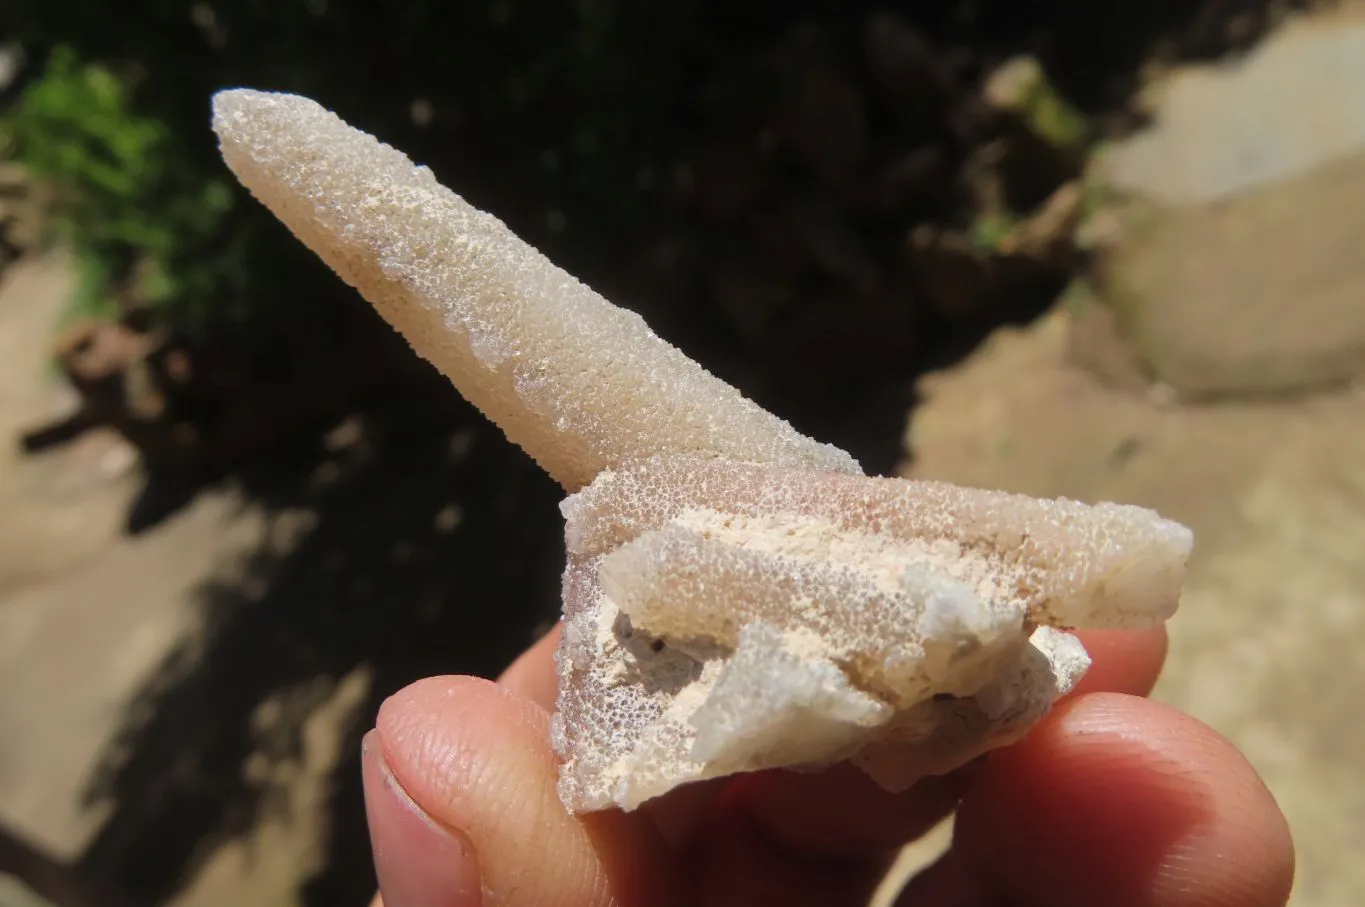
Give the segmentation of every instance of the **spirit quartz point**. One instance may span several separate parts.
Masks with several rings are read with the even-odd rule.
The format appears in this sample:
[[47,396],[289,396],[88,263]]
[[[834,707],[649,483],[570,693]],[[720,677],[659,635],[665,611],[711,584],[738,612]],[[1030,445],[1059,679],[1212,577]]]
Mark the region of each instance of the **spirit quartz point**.
[[564,638],[558,656],[561,683],[552,736],[562,762],[559,793],[571,812],[631,808],[687,782],[770,767],[808,769],[850,759],[888,789],[899,789],[1018,739],[1083,675],[1089,660],[1070,628],[1153,626],[1174,613],[1193,537],[1187,529],[1138,507],[1041,500],[938,483],[865,477],[849,454],[801,435],[656,336],[639,316],[610,304],[404,156],[303,97],[234,89],[215,95],[213,121],[224,158],[239,180],[567,491]]

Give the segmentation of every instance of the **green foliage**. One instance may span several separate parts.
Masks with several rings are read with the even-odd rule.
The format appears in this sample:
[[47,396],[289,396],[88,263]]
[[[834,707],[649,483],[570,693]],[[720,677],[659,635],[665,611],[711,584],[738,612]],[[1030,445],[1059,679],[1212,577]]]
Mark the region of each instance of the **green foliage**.
[[973,245],[986,252],[997,252],[1003,241],[1019,226],[1020,218],[1008,212],[996,212],[988,211],[980,214],[971,225],[970,236]]
[[1037,134],[1053,145],[1060,148],[1071,148],[1082,146],[1090,136],[1090,125],[1082,113],[1078,110],[1046,79],[1040,79],[1033,87],[1025,101],[1028,121]]
[[[50,185],[57,198],[56,227],[80,260],[81,276],[72,314],[108,318],[118,313],[117,297],[123,295],[154,307],[211,293],[224,262],[188,259],[194,250],[203,248],[218,230],[235,199],[224,177],[196,173],[178,157],[176,136],[164,121],[137,113],[133,101],[133,80],[104,65],[81,61],[70,47],[60,46],[53,50],[41,75],[27,86],[10,112],[0,122],[15,158],[36,178]],[[205,313],[186,312],[190,321],[202,320]]]

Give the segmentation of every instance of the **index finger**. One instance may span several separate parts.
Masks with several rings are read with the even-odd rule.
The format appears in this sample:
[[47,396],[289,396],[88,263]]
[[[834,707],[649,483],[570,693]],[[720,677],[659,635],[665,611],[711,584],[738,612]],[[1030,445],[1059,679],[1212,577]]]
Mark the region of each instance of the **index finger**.
[[[1065,702],[1021,743],[991,756],[973,782],[959,810],[953,845],[958,867],[1004,902],[1056,905],[1103,905],[1133,907],[1282,907],[1288,898],[1294,874],[1294,849],[1286,821],[1263,782],[1233,744],[1197,720],[1160,704],[1128,696],[1094,693]],[[904,904],[918,902],[913,887]]]

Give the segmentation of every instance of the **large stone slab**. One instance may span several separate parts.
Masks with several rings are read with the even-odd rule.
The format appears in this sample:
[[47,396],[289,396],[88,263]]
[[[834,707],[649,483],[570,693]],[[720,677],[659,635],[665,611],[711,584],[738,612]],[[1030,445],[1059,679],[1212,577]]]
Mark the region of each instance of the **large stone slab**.
[[1087,360],[1114,360],[1114,351],[1095,351],[1095,319],[1110,322],[1148,379],[1166,383],[1184,398],[1285,393],[1332,385],[1365,376],[1365,30],[1365,16],[1355,9],[1289,23],[1240,62],[1175,71],[1150,89],[1154,126],[1097,156],[1087,180],[1099,211],[1085,227],[1097,251],[1089,285],[1102,309],[1080,304],[1079,343]]

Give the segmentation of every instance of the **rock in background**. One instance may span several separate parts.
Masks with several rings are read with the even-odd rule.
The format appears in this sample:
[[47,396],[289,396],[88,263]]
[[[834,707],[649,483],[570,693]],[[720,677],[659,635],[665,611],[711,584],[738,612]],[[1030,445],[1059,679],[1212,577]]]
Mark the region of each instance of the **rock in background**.
[[1081,237],[1094,251],[1087,287],[1076,286],[1074,352],[1104,375],[1123,384],[1162,383],[1183,400],[1292,393],[1343,384],[1365,376],[1365,263],[1360,244],[1365,232],[1365,15],[1353,4],[1335,13],[1292,21],[1240,60],[1177,70],[1155,80],[1146,93],[1152,127],[1101,151],[1089,170],[1086,193],[1093,207]]

